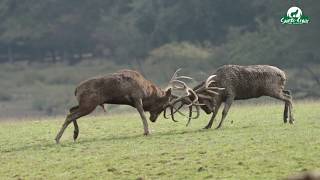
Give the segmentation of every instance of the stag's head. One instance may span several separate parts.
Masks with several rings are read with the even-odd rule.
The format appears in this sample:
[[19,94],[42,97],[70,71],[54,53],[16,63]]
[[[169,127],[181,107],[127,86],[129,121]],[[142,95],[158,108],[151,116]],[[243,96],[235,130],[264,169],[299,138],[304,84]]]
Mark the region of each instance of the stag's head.
[[[183,76],[178,76],[178,72],[182,69],[178,69],[173,75],[170,81],[168,86],[161,97],[157,98],[157,100],[152,106],[149,111],[150,113],[150,121],[155,122],[160,114],[164,111],[169,107],[171,107],[172,120],[175,121],[173,114],[174,110],[173,110],[175,105],[179,102],[182,101],[190,96],[190,99],[195,93],[181,80],[184,79],[192,79],[191,77]],[[184,97],[172,94],[173,89],[174,90],[180,91],[188,93]]]
[[157,101],[152,107],[149,111],[150,115],[150,118],[149,118],[151,122],[156,122],[156,121],[158,117],[164,109],[164,108],[170,100],[171,99],[173,95],[172,96],[172,92],[171,88],[169,88],[165,91],[164,95],[157,99]]

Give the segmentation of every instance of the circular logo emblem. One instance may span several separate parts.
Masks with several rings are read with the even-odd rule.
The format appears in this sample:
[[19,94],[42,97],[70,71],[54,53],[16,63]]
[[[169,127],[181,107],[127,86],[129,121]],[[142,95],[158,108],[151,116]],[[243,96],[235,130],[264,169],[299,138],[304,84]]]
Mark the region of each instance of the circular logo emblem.
[[298,19],[302,16],[302,10],[298,7],[292,7],[290,8],[289,8],[287,12],[287,16],[291,18]]

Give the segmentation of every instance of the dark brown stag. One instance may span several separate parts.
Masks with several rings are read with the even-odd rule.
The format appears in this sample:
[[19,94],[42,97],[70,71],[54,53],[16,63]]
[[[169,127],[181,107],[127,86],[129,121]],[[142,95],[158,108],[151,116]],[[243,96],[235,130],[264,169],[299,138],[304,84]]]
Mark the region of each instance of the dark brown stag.
[[[150,121],[155,122],[159,114],[166,108],[171,108],[172,121],[174,119],[173,114],[174,108],[170,102],[170,100],[177,99],[178,97],[172,94],[172,90],[184,90],[188,93],[187,96],[197,95],[189,88],[187,91],[186,87],[181,87],[181,79],[191,79],[190,77],[182,76],[177,76],[178,70],[177,70],[170,81],[169,86],[166,90],[163,90],[151,82],[147,80],[138,72],[131,70],[122,70],[106,76],[97,77],[81,82],[74,92],[78,102],[78,105],[70,109],[70,113],[67,117],[55,139],[58,144],[63,132],[72,121],[74,125],[74,140],[78,138],[79,131],[77,119],[90,113],[98,106],[103,106],[103,104],[117,104],[128,105],[136,108],[140,115],[143,123],[144,131],[144,135],[148,135],[149,133],[147,120],[144,112],[147,111],[150,113]],[[190,103],[192,104],[196,104],[196,100]],[[192,99],[198,99],[195,97],[189,97]]]
[[[208,78],[207,80],[201,83],[193,89],[197,94],[201,109],[205,111],[208,114],[213,113],[209,123],[205,126],[205,130],[211,128],[216,115],[222,103],[224,102],[224,108],[222,112],[222,117],[217,128],[220,128],[234,100],[241,100],[253,98],[257,98],[263,96],[267,96],[275,98],[285,102],[284,112],[283,117],[284,123],[287,123],[288,117],[290,125],[294,123],[292,100],[291,92],[285,89],[286,77],[284,72],[278,68],[273,66],[265,65],[239,66],[240,65],[226,65],[217,69],[216,73]],[[219,93],[204,91],[200,91],[204,88],[213,88],[218,89]],[[222,87],[220,88],[215,88],[216,87]],[[191,118],[189,118],[189,123]]]

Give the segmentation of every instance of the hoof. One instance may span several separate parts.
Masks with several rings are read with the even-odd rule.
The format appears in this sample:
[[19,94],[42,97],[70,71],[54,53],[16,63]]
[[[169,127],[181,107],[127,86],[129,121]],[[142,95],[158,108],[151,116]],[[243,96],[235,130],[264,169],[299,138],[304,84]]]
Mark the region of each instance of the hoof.
[[59,145],[59,140],[57,139],[55,139],[57,145],[58,143]]
[[78,134],[74,134],[73,138],[74,142],[77,140],[78,136]]
[[290,120],[289,123],[293,125],[294,123],[295,125],[294,121],[295,120]]
[[206,126],[202,129],[206,129],[204,130],[208,129],[212,129],[211,128],[210,126]]
[[144,134],[142,135],[147,136],[151,134],[148,132],[144,132]]

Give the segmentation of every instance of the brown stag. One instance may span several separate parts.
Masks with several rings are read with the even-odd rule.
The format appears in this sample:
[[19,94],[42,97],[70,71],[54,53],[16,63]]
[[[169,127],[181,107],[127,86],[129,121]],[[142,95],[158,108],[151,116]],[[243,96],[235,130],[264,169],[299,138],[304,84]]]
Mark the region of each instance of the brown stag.
[[187,92],[186,97],[190,96],[191,99],[195,99],[191,102],[191,106],[197,104],[197,100],[196,93],[185,84],[181,79],[191,79],[190,77],[184,76],[178,76],[177,74],[180,69],[178,69],[174,74],[170,81],[169,86],[166,90],[161,89],[150,81],[145,79],[141,74],[136,71],[130,70],[121,70],[115,73],[100,77],[95,77],[84,81],[76,88],[75,93],[78,103],[78,105],[71,108],[70,112],[57,135],[55,139],[58,144],[62,135],[69,124],[73,121],[74,127],[74,132],[73,139],[76,140],[78,136],[79,132],[77,121],[77,119],[90,113],[98,106],[103,106],[103,104],[115,104],[128,105],[136,108],[140,115],[143,123],[144,131],[144,135],[148,135],[149,133],[147,120],[144,112],[146,111],[150,113],[150,121],[155,122],[160,113],[167,108],[171,108],[171,116],[173,121],[175,121],[173,114],[174,114],[174,107],[170,101],[181,99],[177,96],[172,94],[172,90],[183,90]]

